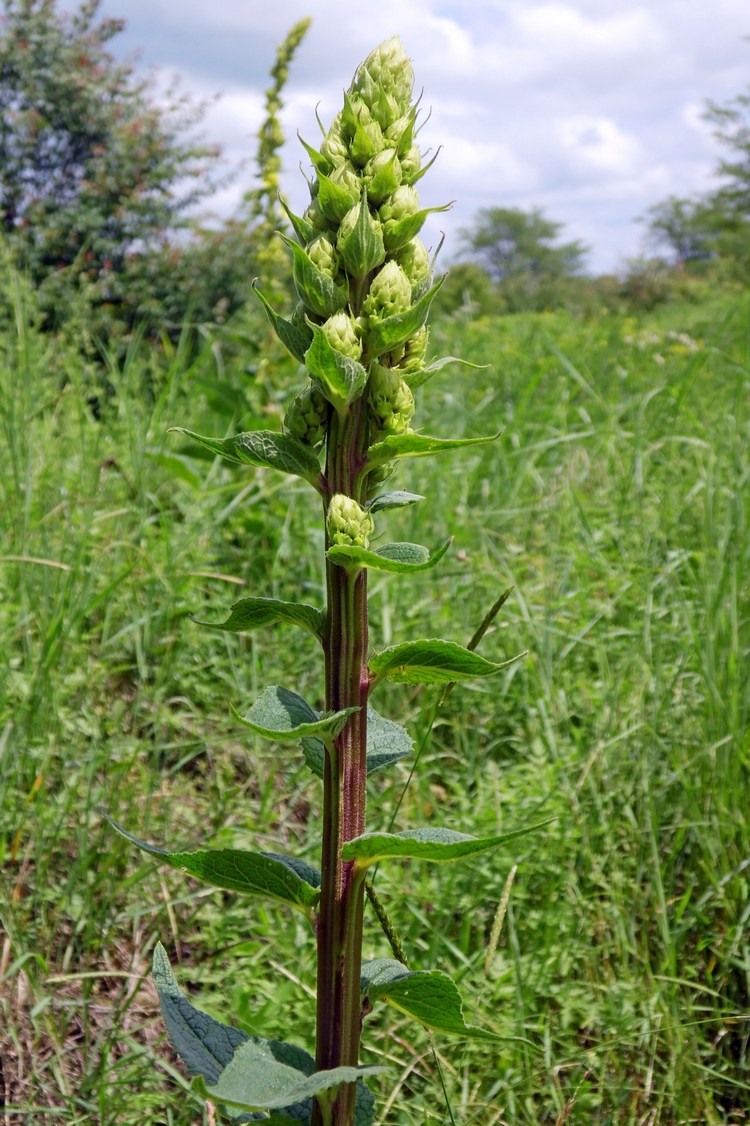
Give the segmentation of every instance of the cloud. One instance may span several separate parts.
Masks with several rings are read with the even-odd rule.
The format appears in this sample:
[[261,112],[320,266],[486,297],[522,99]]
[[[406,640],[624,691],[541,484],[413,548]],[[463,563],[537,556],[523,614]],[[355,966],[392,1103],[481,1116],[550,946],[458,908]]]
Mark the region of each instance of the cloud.
[[[421,146],[443,151],[421,186],[426,203],[457,199],[453,213],[436,217],[451,241],[480,206],[542,206],[551,219],[571,224],[564,237],[583,237],[594,244],[593,266],[603,270],[637,247],[641,232],[634,218],[668,194],[687,195],[706,188],[721,151],[700,116],[707,96],[725,102],[747,85],[748,46],[742,37],[750,30],[747,0],[712,0],[711,5],[688,4],[683,0],[653,0],[628,7],[615,0],[380,0],[364,13],[349,0],[318,0],[312,27],[295,58],[285,96],[284,190],[296,204],[304,207],[306,188],[296,169],[303,154],[296,140],[297,129],[309,141],[317,139],[316,104],[325,123],[335,114],[355,66],[381,38],[400,33],[412,58],[425,109],[433,111],[420,136]],[[198,95],[226,92],[206,117],[205,133],[223,143],[231,159],[249,159],[234,194],[251,186],[257,129],[262,116],[262,97],[276,48],[294,21],[310,13],[306,0],[263,6],[238,0],[209,5],[203,0],[103,0],[103,11],[116,16],[126,9],[129,25],[126,46],[143,45],[144,64],[180,71]]]
[[622,177],[631,175],[643,167],[645,155],[644,147],[634,136],[630,135],[608,117],[579,114],[562,119],[559,123],[559,134],[563,149],[567,156],[569,169],[574,177],[597,175]]

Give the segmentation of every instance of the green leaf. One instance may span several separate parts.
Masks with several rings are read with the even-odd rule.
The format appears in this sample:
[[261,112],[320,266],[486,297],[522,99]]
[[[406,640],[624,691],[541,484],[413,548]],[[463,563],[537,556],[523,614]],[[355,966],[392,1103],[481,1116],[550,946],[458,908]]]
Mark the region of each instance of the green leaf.
[[455,356],[447,356],[437,360],[425,367],[410,373],[404,373],[403,378],[412,390],[416,389],[426,383],[445,366],[452,363],[457,363],[478,370],[484,369],[492,365],[485,365],[475,364]]
[[319,381],[322,392],[339,412],[360,396],[366,384],[368,375],[365,367],[353,358],[344,355],[332,346],[319,326],[312,325],[313,339],[304,357],[304,361],[311,375]]
[[517,660],[518,656],[502,663],[493,663],[456,643],[437,639],[424,639],[390,646],[370,659],[370,669],[378,681],[386,677],[393,681],[410,684],[448,683],[458,680],[494,675]]
[[373,832],[363,834],[347,842],[342,848],[342,858],[348,861],[355,860],[360,869],[385,859],[420,859],[432,862],[449,862],[459,860],[494,849],[510,841],[537,830],[550,823],[551,818],[542,822],[514,831],[486,838],[478,838],[448,829],[432,827],[405,831],[397,834]]
[[298,132],[297,135],[300,142],[306,150],[317,173],[327,173],[331,171],[331,163],[322,153],[315,149],[304,140]]
[[390,508],[407,506],[412,505],[426,499],[424,496],[401,490],[396,490],[391,492],[378,495],[371,500],[366,504],[367,509],[372,513]]
[[340,1067],[330,1070],[310,1072],[307,1053],[304,1067],[299,1066],[298,1048],[288,1051],[292,1046],[252,1037],[240,1045],[216,1082],[210,1086],[197,1083],[198,1090],[213,1101],[244,1110],[288,1109],[340,1084],[356,1082],[365,1075],[380,1073],[386,1069],[382,1066],[354,1067]]
[[217,439],[200,435],[180,427],[173,427],[173,431],[185,435],[216,455],[238,464],[247,464],[262,468],[271,468],[302,477],[319,490],[320,486],[320,467],[317,457],[311,449],[292,436],[271,431],[259,431],[242,433],[228,439]]
[[218,888],[246,895],[262,895],[288,904],[308,915],[319,899],[319,873],[304,862],[292,857],[285,857],[272,853],[255,853],[237,849],[202,849],[187,851],[168,850],[139,839],[104,814],[107,821],[122,836],[140,849],[172,867]]
[[422,209],[407,217],[397,222],[386,221],[384,225],[384,241],[388,253],[392,253],[403,246],[419,233],[428,215],[435,212],[446,212],[452,207],[451,203],[444,205]]
[[367,349],[371,357],[375,358],[403,343],[414,335],[426,321],[432,301],[444,281],[444,276],[425,294],[405,312],[388,317],[372,325],[367,332]]
[[327,318],[345,307],[348,301],[348,289],[337,285],[329,275],[318,269],[301,246],[286,236],[280,233],[281,238],[293,252],[293,277],[301,296],[305,303],[316,315]]
[[445,974],[440,971],[410,971],[400,963],[390,959],[379,959],[363,964],[361,984],[363,994],[372,1000],[383,1000],[431,1029],[468,1038],[487,1040],[500,1040],[499,1036],[478,1026],[467,1024],[463,1016],[463,1004],[455,983]]
[[344,217],[356,202],[344,188],[334,182],[324,173],[318,172],[318,188],[317,201],[325,218],[339,225]]
[[230,1063],[236,1049],[250,1039],[244,1031],[226,1026],[194,1007],[181,992],[173,973],[165,949],[159,942],[154,949],[152,975],[159,997],[161,1009],[171,1042],[192,1076],[199,1075],[210,1083],[215,1083],[226,1066]]
[[359,707],[349,707],[328,715],[320,715],[298,694],[282,687],[273,686],[266,689],[252,706],[249,712],[243,716],[233,709],[235,715],[243,724],[259,734],[281,742],[298,742],[302,736],[319,735],[325,740],[333,740],[343,728],[349,716],[358,711]]
[[501,429],[494,435],[479,438],[441,439],[413,432],[399,435],[391,435],[370,447],[368,451],[369,464],[373,468],[377,467],[397,458],[429,456],[438,453],[446,452],[468,446],[486,444],[497,440],[502,433]]
[[360,208],[355,225],[346,237],[338,245],[346,271],[351,277],[363,278],[383,262],[386,256],[381,226],[373,220],[367,201],[367,192],[363,190]]
[[[367,734],[366,759],[368,776],[412,754],[414,743],[412,738],[402,726],[382,716],[369,705],[367,711]],[[301,740],[306,763],[314,774],[322,780],[324,774],[324,746],[320,738],[310,737]]]
[[213,629],[236,632],[248,631],[279,622],[299,626],[320,639],[324,624],[324,615],[322,611],[308,604],[294,603],[272,598],[248,597],[235,602],[230,608],[229,618],[220,623],[206,622],[191,615],[191,619],[197,624]]
[[280,316],[273,308],[257,286],[257,280],[253,280],[251,287],[255,294],[262,303],[268,319],[279,340],[295,359],[304,364],[305,354],[312,338],[312,334],[307,327],[303,328],[297,326]]
[[[246,1068],[250,1082],[258,1085],[248,1093],[266,1095],[261,1104],[241,1102],[239,1108],[228,1109],[226,1113],[236,1122],[256,1121],[256,1116],[244,1114],[244,1109],[272,1109],[278,1107],[278,1112],[261,1119],[269,1126],[296,1126],[309,1120],[311,1111],[310,1092],[327,1090],[343,1081],[358,1080],[355,1126],[368,1126],[372,1121],[373,1096],[361,1081],[361,1075],[383,1068],[350,1068],[336,1074],[316,1073],[314,1059],[304,1050],[286,1043],[249,1036],[244,1031],[224,1025],[192,1005],[180,990],[163,946],[158,942],[153,956],[153,976],[166,1026],[173,1046],[195,1080],[194,1085],[204,1097],[231,1105],[231,1096],[241,1081],[241,1074]],[[287,1093],[279,1104],[279,1095],[284,1089]],[[265,1088],[258,1089],[265,1081]]]
[[431,554],[428,549],[420,545],[400,542],[387,544],[375,551],[355,546],[333,545],[326,553],[327,557],[336,564],[345,567],[354,565],[375,570],[393,573],[415,573],[431,569],[440,561],[447,551],[452,541],[448,539],[441,547]]
[[291,224],[297,238],[301,245],[306,245],[313,239],[316,233],[315,229],[309,221],[293,213],[284,198],[279,195],[279,201]]

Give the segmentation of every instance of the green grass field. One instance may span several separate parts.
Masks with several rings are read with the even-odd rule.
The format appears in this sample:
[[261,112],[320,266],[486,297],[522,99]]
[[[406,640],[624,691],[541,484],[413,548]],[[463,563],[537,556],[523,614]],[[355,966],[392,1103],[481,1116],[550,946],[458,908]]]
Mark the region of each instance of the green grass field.
[[[467,1018],[512,1039],[497,1046],[434,1037],[388,1008],[365,1027],[365,1061],[390,1064],[379,1101],[379,1126],[742,1123],[750,1121],[750,736],[750,299],[721,293],[703,304],[673,305],[635,319],[614,314],[578,321],[563,313],[438,322],[432,331],[432,353],[461,355],[487,368],[448,367],[435,378],[416,421],[428,434],[478,435],[506,427],[497,444],[402,464],[397,485],[428,495],[426,504],[382,515],[378,531],[434,547],[452,533],[454,545],[437,571],[410,581],[380,575],[370,584],[373,645],[437,635],[465,643],[502,589],[515,589],[480,652],[498,660],[529,650],[503,677],[456,688],[440,711],[397,815],[399,829],[432,823],[488,835],[554,816],[548,828],[462,866],[384,865],[376,878],[414,967],[449,970],[467,999]],[[0,333],[0,630],[0,782],[2,885],[0,904],[0,1123],[191,1126],[212,1121],[164,1041],[148,964],[160,936],[195,1004],[250,1031],[312,1046],[314,965],[312,935],[284,908],[207,890],[137,854],[101,820],[101,807],[138,836],[175,845],[247,842],[316,857],[320,790],[296,751],[275,749],[237,726],[229,711],[272,682],[320,699],[321,666],[314,642],[279,628],[241,637],[202,630],[187,615],[218,618],[241,593],[321,600],[323,535],[313,492],[294,480],[188,456],[167,426],[177,423],[208,434],[278,425],[292,371],[246,373],[240,352],[156,355],[143,345],[110,370],[97,421],[88,402],[91,375],[70,349],[35,332],[27,297],[19,290]],[[394,687],[377,705],[425,740],[436,705],[435,691]],[[409,778],[409,761],[372,780],[369,827],[387,828]],[[497,948],[489,937],[512,866],[517,869]],[[366,928],[366,957],[389,953],[372,916]]]

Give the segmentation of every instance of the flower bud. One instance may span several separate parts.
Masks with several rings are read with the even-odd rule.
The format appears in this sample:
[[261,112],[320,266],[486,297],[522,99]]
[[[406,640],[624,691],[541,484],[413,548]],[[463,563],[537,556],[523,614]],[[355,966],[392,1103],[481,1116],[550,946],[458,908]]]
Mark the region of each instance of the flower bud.
[[337,248],[345,269],[350,276],[362,278],[384,261],[385,253],[380,222],[374,218],[367,205],[362,212],[362,203],[358,203],[343,216],[338,232]]
[[362,343],[356,321],[346,313],[341,311],[328,318],[321,327],[321,331],[334,349],[343,355],[356,360],[360,359],[362,352]]
[[295,328],[304,329],[309,333],[309,329],[307,325],[307,319],[310,315],[310,311],[304,302],[300,301],[295,306],[290,317],[290,322]]
[[397,314],[405,312],[411,307],[411,284],[405,272],[397,262],[389,259],[380,270],[373,280],[362,306],[362,312],[369,322],[378,321]]
[[368,192],[368,199],[376,205],[383,203],[387,197],[392,195],[400,185],[402,180],[402,172],[395,148],[386,148],[371,159],[364,168],[364,177]]
[[335,168],[348,159],[348,149],[342,129],[341,112],[334,119],[321,145],[320,152]]
[[402,434],[408,431],[415,409],[414,399],[411,390],[397,371],[379,364],[374,364],[370,374],[368,407],[371,423],[375,430],[387,434]]
[[323,231],[327,230],[329,226],[329,222],[323,213],[317,198],[314,198],[305,211],[303,218],[316,230]]
[[328,423],[329,403],[323,396],[310,382],[304,389],[297,394],[285,413],[283,424],[285,432],[315,449],[322,444],[326,436]]
[[347,159],[332,171],[330,178],[331,182],[344,190],[350,197],[352,205],[359,201],[361,194],[361,182],[353,165]]
[[401,373],[409,374],[423,368],[429,335],[429,330],[425,324],[410,339],[405,342],[404,353],[398,364],[398,369]]
[[415,237],[397,251],[395,256],[413,287],[430,275],[430,261],[426,247],[420,238]]
[[390,199],[385,202],[379,210],[379,216],[384,223],[397,223],[416,214],[419,210],[419,197],[415,188],[402,184],[395,192]]
[[407,184],[411,184],[417,176],[421,167],[421,154],[417,145],[411,145],[407,151],[401,157],[401,161],[403,181]]
[[364,125],[360,120],[357,124],[350,146],[350,155],[353,162],[360,166],[364,166],[373,157],[382,151],[386,146],[381,127],[374,121]]
[[388,94],[392,95],[398,104],[406,108],[410,102],[413,83],[413,73],[411,65],[400,38],[396,36],[385,41],[372,51],[361,66],[355,79],[355,87],[360,75],[366,73],[375,85]]
[[308,257],[319,270],[333,278],[339,273],[339,258],[331,234],[324,232],[314,238],[306,249]]
[[409,151],[413,144],[415,117],[414,111],[410,111],[395,119],[388,127],[385,132],[387,142],[396,147],[400,156],[404,155]]
[[369,547],[369,537],[374,533],[374,522],[372,516],[353,499],[343,494],[337,494],[332,497],[327,510],[327,528],[328,536],[332,544],[343,546],[356,546],[364,548]]

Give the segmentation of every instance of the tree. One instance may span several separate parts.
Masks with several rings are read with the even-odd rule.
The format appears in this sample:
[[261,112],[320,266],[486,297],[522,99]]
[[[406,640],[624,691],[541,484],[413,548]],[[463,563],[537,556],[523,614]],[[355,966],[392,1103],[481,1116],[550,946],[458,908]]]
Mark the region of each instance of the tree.
[[3,0],[0,27],[0,225],[18,262],[39,287],[51,280],[56,294],[55,275],[71,270],[96,288],[100,301],[125,302],[132,296],[123,280],[127,272],[137,273],[138,259],[190,224],[186,210],[214,189],[217,149],[195,141],[189,134],[203,110],[178,97],[165,110],[151,103],[147,82],[136,79],[131,66],[116,62],[106,46],[125,26],[122,20],[98,19],[101,0],[87,0],[73,16],[57,11],[56,0]]
[[574,275],[581,271],[588,248],[580,241],[554,245],[563,225],[546,219],[540,209],[485,208],[478,212],[472,228],[463,228],[459,235],[473,259],[478,260],[493,280],[499,283],[521,277],[529,279],[556,278]]
[[683,198],[671,196],[662,202],[650,208],[642,221],[646,222],[649,240],[655,247],[664,247],[670,254],[674,265],[680,266],[692,262],[705,260],[715,256],[719,216],[713,197]]

